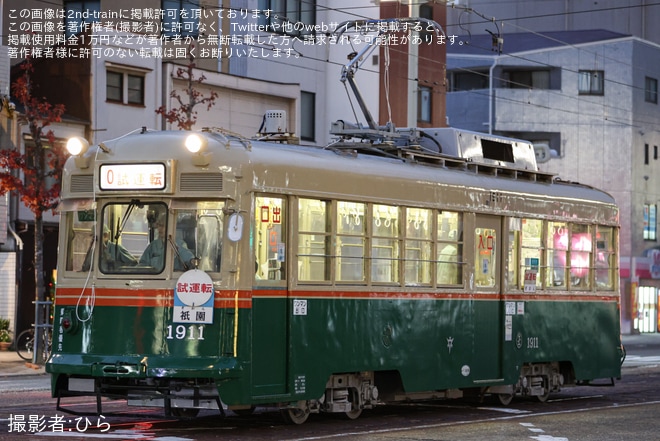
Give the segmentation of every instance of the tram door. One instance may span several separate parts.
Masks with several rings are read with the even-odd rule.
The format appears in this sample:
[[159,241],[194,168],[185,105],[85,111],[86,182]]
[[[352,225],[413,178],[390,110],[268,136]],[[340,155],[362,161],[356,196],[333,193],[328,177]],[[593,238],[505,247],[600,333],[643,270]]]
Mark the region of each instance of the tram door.
[[255,201],[255,215],[252,241],[255,259],[255,270],[252,301],[252,396],[265,396],[287,393],[287,364],[288,356],[287,333],[288,323],[287,300],[286,255],[285,251],[287,214],[285,198],[264,196],[256,196]]
[[501,359],[501,354],[503,335],[503,314],[501,304],[502,245],[502,221],[500,217],[485,215],[476,215],[474,234],[474,290],[475,294],[474,309],[474,338],[475,358],[472,369],[475,380],[490,380],[502,378]]

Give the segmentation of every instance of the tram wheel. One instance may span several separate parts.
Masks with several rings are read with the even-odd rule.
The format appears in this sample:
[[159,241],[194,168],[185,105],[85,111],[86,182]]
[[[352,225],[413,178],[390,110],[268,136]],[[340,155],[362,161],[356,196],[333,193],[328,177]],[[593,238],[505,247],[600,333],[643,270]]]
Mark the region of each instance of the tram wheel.
[[171,415],[178,418],[192,418],[196,417],[199,413],[200,409],[194,408],[182,408],[172,407],[171,410]]
[[514,396],[513,394],[506,394],[500,393],[502,394],[497,394],[498,399],[500,403],[504,406],[508,406],[512,401]]
[[353,420],[357,419],[361,415],[362,411],[363,410],[358,408],[344,413],[345,417],[349,419],[349,420]]
[[306,422],[309,416],[309,412],[305,410],[298,408],[285,408],[281,410],[281,414],[284,419],[286,423],[299,425]]
[[537,397],[538,401],[543,403],[547,402],[547,401],[549,397],[550,393],[546,388],[546,392],[542,395],[538,395]]

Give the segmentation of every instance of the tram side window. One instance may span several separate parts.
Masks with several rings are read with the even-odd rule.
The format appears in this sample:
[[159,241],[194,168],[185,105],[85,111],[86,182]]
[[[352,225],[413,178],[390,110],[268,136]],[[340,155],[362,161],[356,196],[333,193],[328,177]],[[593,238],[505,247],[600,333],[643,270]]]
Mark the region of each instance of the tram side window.
[[405,253],[405,281],[406,285],[429,285],[432,280],[432,276],[431,263],[433,259],[432,252],[432,233],[433,229],[432,222],[432,211],[428,209],[412,208],[406,209],[406,230]]
[[66,262],[65,266],[67,271],[82,271],[85,258],[92,246],[94,234],[94,210],[86,210],[84,211],[70,211],[62,214],[66,217],[67,232],[66,245]]
[[570,255],[570,268],[569,272],[570,276],[571,286],[587,289],[591,287],[591,266],[592,244],[592,237],[591,228],[589,225],[571,224]]
[[595,277],[596,283],[596,287],[600,289],[610,290],[614,289],[614,272],[616,268],[615,239],[615,229],[611,227],[601,226],[597,226],[596,237],[596,273]]
[[361,203],[340,201],[337,204],[337,226],[336,249],[335,253],[337,257],[336,262],[336,280],[343,282],[363,282],[366,280],[365,273],[365,245],[366,241],[365,214],[365,204]]
[[263,280],[285,280],[286,276],[285,229],[285,200],[281,198],[260,196],[256,198],[255,217],[255,231],[254,240],[256,265],[256,278]]
[[567,273],[568,253],[569,231],[567,223],[563,222],[547,222],[546,256],[547,262],[546,284],[548,287],[567,288]]
[[461,213],[449,211],[442,211],[437,214],[437,272],[436,276],[438,285],[462,285],[463,245],[463,222]]
[[541,262],[543,249],[543,221],[536,219],[521,219],[521,238],[519,286],[524,288],[525,276],[532,278],[536,278],[536,288],[541,289],[542,280],[539,276],[539,270],[541,266]]
[[371,276],[372,282],[381,283],[399,283],[399,239],[400,233],[399,224],[399,208],[392,206],[374,204],[372,207],[372,230],[371,253]]
[[330,205],[327,201],[300,198],[298,206],[298,279],[303,282],[321,282],[330,281],[330,258],[331,254],[330,247],[330,234],[331,230],[330,213]]

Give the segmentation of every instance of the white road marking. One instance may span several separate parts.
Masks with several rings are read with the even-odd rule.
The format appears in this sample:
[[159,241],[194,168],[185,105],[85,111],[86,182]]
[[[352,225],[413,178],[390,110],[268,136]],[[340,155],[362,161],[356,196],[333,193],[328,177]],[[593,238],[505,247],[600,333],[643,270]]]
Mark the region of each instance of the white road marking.
[[538,441],[569,441],[568,438],[562,437],[555,437],[548,435],[542,435],[538,436],[529,437]]
[[477,409],[484,410],[495,411],[503,413],[514,414],[526,414],[531,413],[531,411],[521,410],[513,408],[501,407],[477,407]]
[[[549,435],[544,434],[537,436],[530,436],[530,439],[534,439],[538,441],[569,441],[568,438],[562,437],[556,437]],[[532,432],[537,433],[544,433],[544,430],[536,427],[531,423],[519,423],[525,427]]]
[[[385,429],[370,430],[358,432],[346,432],[341,434],[303,437],[287,440],[290,441],[312,441],[324,439],[340,438],[352,435],[359,436],[396,432],[407,432],[413,430],[419,430],[446,427],[464,424],[473,424],[487,422],[512,420],[522,418],[531,418],[535,417],[577,412],[585,412],[610,409],[618,407],[635,407],[653,405],[659,405],[660,401],[653,401],[651,402],[637,403],[622,405],[601,406],[593,408],[576,409],[570,410],[543,412],[527,414],[510,415],[499,417],[441,423],[434,424],[409,426],[396,428],[396,427]],[[542,439],[539,441],[548,441],[552,439],[555,441],[570,441],[565,438],[550,438]]]

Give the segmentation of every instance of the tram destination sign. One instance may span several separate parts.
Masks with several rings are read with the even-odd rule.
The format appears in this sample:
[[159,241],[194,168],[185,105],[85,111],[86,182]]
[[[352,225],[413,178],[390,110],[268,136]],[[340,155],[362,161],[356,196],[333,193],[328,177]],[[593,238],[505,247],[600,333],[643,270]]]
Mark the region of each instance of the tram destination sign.
[[141,164],[104,164],[100,166],[99,186],[101,190],[160,190],[165,188],[165,164],[161,163],[143,163]]

